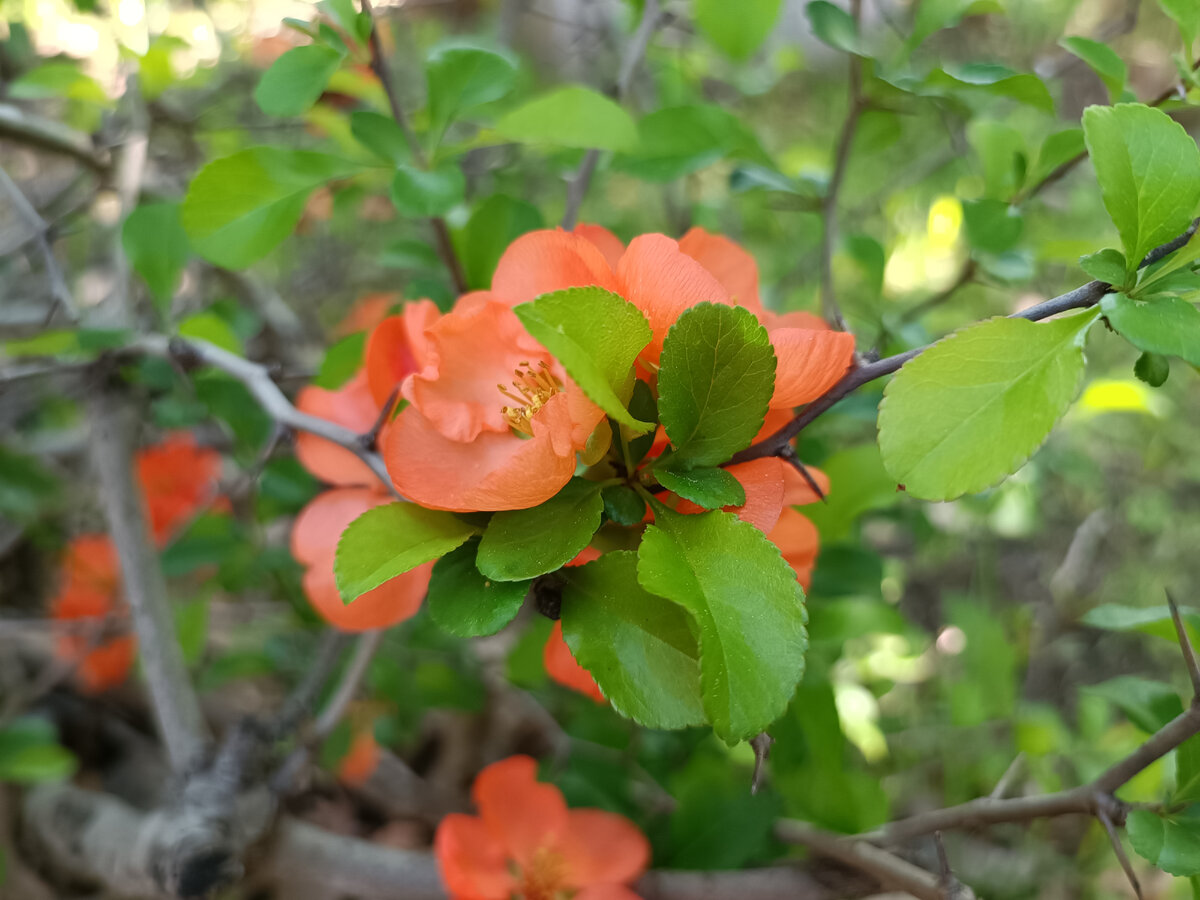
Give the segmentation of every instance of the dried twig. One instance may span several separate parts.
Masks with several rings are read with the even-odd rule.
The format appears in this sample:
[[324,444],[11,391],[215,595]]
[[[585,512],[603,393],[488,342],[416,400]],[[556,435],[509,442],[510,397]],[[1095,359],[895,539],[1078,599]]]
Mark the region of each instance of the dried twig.
[[52,304],[46,318],[47,324],[51,321],[56,311],[60,309],[71,322],[78,320],[78,310],[63,273],[54,254],[50,242],[51,229],[5,170],[0,166],[0,191],[7,195],[13,206],[30,229],[42,260],[51,291]]
[[1193,690],[1192,703],[1200,702],[1200,666],[1198,666],[1196,654],[1177,605],[1169,591],[1165,591],[1172,619],[1184,658]]
[[1096,816],[1101,823],[1105,830],[1120,864],[1133,889],[1138,900],[1142,900],[1143,896],[1140,884],[1111,817],[1105,807],[1101,797],[1097,799]]

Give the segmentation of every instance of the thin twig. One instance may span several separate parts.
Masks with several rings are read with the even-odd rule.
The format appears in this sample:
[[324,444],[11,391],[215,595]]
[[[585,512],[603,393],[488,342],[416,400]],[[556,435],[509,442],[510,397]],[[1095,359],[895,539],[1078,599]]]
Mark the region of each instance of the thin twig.
[[1200,666],[1197,662],[1196,654],[1177,605],[1169,591],[1165,591],[1172,619],[1184,658],[1193,689],[1193,703],[1200,701]]
[[313,742],[318,743],[324,740],[337,726],[357,692],[368,670],[372,659],[379,646],[383,634],[382,630],[367,631],[360,635],[355,646],[354,652],[333,694],[329,699],[314,722],[310,734]]
[[[822,312],[837,330],[846,331],[846,324],[836,298],[833,278],[832,261],[834,245],[837,239],[839,194],[848,167],[850,154],[860,118],[867,105],[862,86],[862,60],[858,54],[848,53],[849,107],[840,132],[834,154],[834,165],[822,203],[823,228],[820,249],[820,292]],[[857,33],[861,27],[861,0],[851,0],[850,6]]]
[[[906,363],[926,350],[931,344],[858,366],[850,371],[821,397],[809,404],[788,423],[770,435],[735,455],[731,461],[737,463],[759,458],[784,454],[786,446],[806,427],[848,395],[868,383],[897,371]],[[1095,306],[1113,287],[1102,281],[1092,281],[1069,292],[1010,315],[1009,318],[1022,318],[1033,321],[1039,321],[1070,310]],[[1151,265],[1188,243],[1200,224],[1200,219],[1195,219],[1183,234],[1148,253],[1139,267]]]
[[989,796],[990,799],[1003,799],[1009,792],[1013,784],[1023,771],[1026,757],[1023,750],[1016,755],[995,786]]
[[1111,817],[1102,803],[1097,803],[1096,815],[1106,831],[1112,846],[1120,864],[1131,885],[1138,900],[1142,900],[1143,896],[1140,884]]
[[78,310],[63,273],[54,254],[50,242],[51,229],[5,170],[0,166],[0,188],[9,198],[14,207],[30,229],[42,260],[51,291],[52,304],[46,318],[47,324],[51,321],[56,310],[60,309],[71,322],[78,321]]
[[[641,20],[625,51],[620,64],[615,91],[617,102],[625,102],[632,87],[635,75],[661,19],[660,0],[645,0]],[[568,182],[566,207],[560,224],[563,229],[572,230],[577,223],[579,213],[598,164],[600,152],[594,148],[586,152],[577,174]]]
[[400,397],[400,388],[398,384],[391,392],[385,401],[376,420],[369,429],[360,436],[360,442],[364,449],[371,451],[376,450],[379,436],[383,428],[387,424]]
[[335,668],[343,650],[350,642],[350,635],[328,627],[322,634],[312,658],[306,667],[304,676],[281,706],[277,713],[270,729],[275,737],[281,737],[294,731],[305,716],[309,714],[319,694]]
[[77,131],[55,120],[42,118],[16,106],[0,102],[0,138],[17,141],[37,148],[72,157],[98,174],[104,174],[110,165],[109,155],[104,151],[95,147],[88,135]]
[[[371,50],[371,67],[381,83],[394,119],[400,128],[414,161],[421,169],[429,170],[430,162],[399,100],[395,85],[379,34],[378,25],[370,0],[360,0],[363,13],[371,22],[369,42]],[[469,289],[464,270],[455,250],[446,222],[443,218],[435,216],[429,219],[434,235],[437,251],[451,278],[454,287],[459,294],[466,293]]]

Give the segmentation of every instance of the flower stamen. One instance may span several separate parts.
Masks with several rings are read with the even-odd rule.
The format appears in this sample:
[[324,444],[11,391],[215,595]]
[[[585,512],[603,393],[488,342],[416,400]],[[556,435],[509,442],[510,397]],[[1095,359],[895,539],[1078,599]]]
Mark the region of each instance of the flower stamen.
[[502,396],[512,401],[514,405],[505,405],[501,407],[502,414],[512,429],[522,434],[532,436],[532,418],[552,396],[562,391],[563,384],[550,370],[549,364],[541,360],[536,368],[527,361],[522,361],[513,374],[517,377],[511,383],[512,390],[502,384],[496,385]]

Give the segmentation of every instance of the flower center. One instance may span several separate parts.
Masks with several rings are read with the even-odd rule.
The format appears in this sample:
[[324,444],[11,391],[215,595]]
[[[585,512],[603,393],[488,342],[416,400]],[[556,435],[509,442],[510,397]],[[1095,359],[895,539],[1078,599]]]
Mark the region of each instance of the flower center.
[[558,900],[563,889],[562,881],[566,873],[563,859],[560,854],[549,848],[543,847],[537,851],[522,873],[520,897],[524,900]]
[[510,387],[501,384],[497,385],[500,393],[515,404],[502,406],[501,411],[507,422],[516,432],[532,437],[531,419],[552,396],[562,391],[563,385],[551,372],[547,363],[541,360],[535,368],[530,362],[524,360],[514,372],[515,378]]

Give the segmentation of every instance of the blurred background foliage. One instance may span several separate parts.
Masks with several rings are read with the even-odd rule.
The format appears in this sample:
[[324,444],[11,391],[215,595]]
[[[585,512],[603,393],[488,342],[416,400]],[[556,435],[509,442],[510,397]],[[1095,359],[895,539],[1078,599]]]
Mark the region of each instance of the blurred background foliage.
[[[424,615],[390,632],[370,672],[368,696],[322,751],[331,772],[361,726],[432,782],[460,794],[481,762],[502,752],[535,751],[572,803],[618,810],[647,829],[657,867],[736,868],[778,860],[790,852],[771,838],[771,819],[784,814],[852,833],[900,815],[987,795],[1012,767],[1011,793],[1054,790],[1090,778],[1177,712],[1184,679],[1162,596],[1167,586],[1187,605],[1199,597],[1200,394],[1182,362],[1159,390],[1133,378],[1134,350],[1094,334],[1084,396],[1033,461],[993,491],[945,504],[909,500],[883,472],[873,435],[879,388],[861,390],[804,433],[799,455],[832,477],[830,500],[812,512],[824,544],[809,597],[812,641],[807,677],[778,726],[768,785],[749,794],[750,748],[727,748],[706,732],[649,733],[547,680],[540,657],[550,622],[528,615],[499,636],[470,645],[444,636]],[[604,158],[580,216],[629,237],[701,225],[739,240],[759,261],[764,302],[777,310],[818,309],[822,198],[847,103],[847,42],[861,40],[868,96],[839,198],[841,234],[832,259],[837,296],[863,351],[899,352],[984,317],[1008,313],[1087,281],[1076,260],[1116,240],[1087,163],[1030,197],[1026,192],[1083,146],[1075,130],[1084,105],[1109,102],[1111,86],[1058,42],[1074,34],[1106,42],[1128,67],[1116,90],[1151,100],[1178,81],[1179,32],[1157,4],[1106,0],[865,0],[861,37],[796,0],[716,4],[672,2],[625,105],[640,115],[637,145]],[[354,134],[385,101],[361,58],[340,68],[316,104],[296,118],[267,116],[253,98],[263,70],[306,36],[282,20],[345,22],[346,3],[219,0],[194,4],[136,0],[0,0],[0,123],[25,110],[91,137],[76,158],[45,152],[0,124],[0,161],[50,223],[81,305],[99,305],[114,281],[109,249],[119,239],[136,258],[139,235],[123,224],[108,157],[134,128],[149,130],[139,224],[158,239],[177,232],[177,260],[147,292],[160,325],[275,364],[281,384],[340,384],[355,366],[363,338],[346,316],[365,293],[453,301],[423,220],[396,215],[384,170],[315,191],[294,234],[244,275],[197,260],[178,225],[178,203],[201,165],[251,146],[306,148],[362,159]],[[286,541],[290,519],[318,491],[239,382],[212,373],[185,380],[164,361],[143,360],[134,375],[151,404],[147,432],[187,426],[227,453],[226,506],[201,516],[163,554],[182,642],[210,714],[222,722],[274,704],[310,661],[321,625],[306,604]],[[425,94],[426,59],[457,43],[502,50],[516,65],[514,90],[447,128],[439,154],[462,165],[466,195],[446,215],[472,287],[486,285],[500,252],[517,233],[558,223],[584,150],[505,138],[493,126],[547,86],[573,81],[609,91],[639,4],[570,0],[405,0],[380,8],[386,46],[418,132],[437,131]],[[35,648],[57,554],[69,534],[99,528],[77,399],[53,379],[23,378],[0,385],[0,636]],[[1129,892],[1098,824],[1068,819],[947,837],[958,875],[986,897],[1119,897]],[[64,683],[40,707],[0,731],[0,781],[23,783],[83,768],[102,780],[122,778],[102,717],[148,727],[143,700],[129,687],[82,711]],[[88,354],[44,324],[44,274],[12,208],[0,207],[0,322],[10,362],[40,352]],[[296,802],[306,815],[391,844],[426,846],[423,819],[390,816],[329,778]],[[1143,772],[1123,797],[1158,801],[1174,779],[1168,762]],[[1191,896],[1186,880],[1146,874],[1147,897]],[[3,653],[0,687],[21,684],[19,654]],[[1193,130],[1200,118],[1181,107],[1176,118]]]

